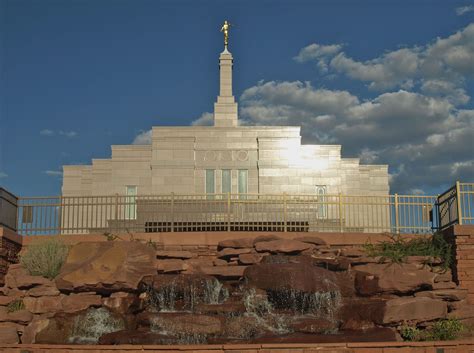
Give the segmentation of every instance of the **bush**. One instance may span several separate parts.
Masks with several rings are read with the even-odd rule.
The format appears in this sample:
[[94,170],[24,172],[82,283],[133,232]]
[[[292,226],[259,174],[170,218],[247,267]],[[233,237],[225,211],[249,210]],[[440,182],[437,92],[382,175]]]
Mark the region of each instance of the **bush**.
[[25,309],[25,306],[22,300],[20,299],[18,299],[11,302],[7,305],[7,312],[9,313],[14,312]]
[[26,268],[30,275],[41,276],[51,279],[55,278],[59,273],[68,253],[68,248],[61,240],[54,238],[46,240],[40,240],[29,245],[25,254],[21,256],[20,261],[24,268]]
[[425,330],[422,330],[414,326],[402,326],[400,330],[400,334],[405,341],[440,341],[453,340],[457,339],[460,335],[465,329],[464,325],[457,319],[443,319],[436,322],[429,328]]
[[399,235],[392,235],[390,241],[383,241],[377,244],[365,244],[364,249],[369,257],[380,257],[384,260],[387,259],[396,263],[401,263],[405,261],[408,256],[428,256],[434,258],[438,258],[442,259],[444,268],[446,269],[450,267],[452,260],[452,253],[451,246],[440,233],[436,233],[430,238],[425,238],[405,240]]

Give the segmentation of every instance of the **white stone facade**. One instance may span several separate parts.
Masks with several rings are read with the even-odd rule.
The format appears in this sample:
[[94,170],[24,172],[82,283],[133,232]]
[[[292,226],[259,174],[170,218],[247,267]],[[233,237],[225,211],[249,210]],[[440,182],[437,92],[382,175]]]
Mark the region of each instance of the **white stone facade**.
[[[314,194],[323,187],[325,194],[363,195],[389,195],[388,165],[360,165],[358,158],[341,158],[341,145],[301,145],[300,127],[286,127],[238,126],[238,108],[232,93],[232,56],[226,49],[220,56],[220,93],[215,104],[214,126],[164,127],[152,127],[152,145],[113,145],[111,159],[92,159],[92,165],[64,165],[62,196],[126,195],[128,187],[135,187],[137,195],[178,194],[204,194],[212,189],[215,193],[228,192],[236,193],[244,191],[257,194]],[[222,170],[230,171],[231,190],[223,188]],[[213,170],[214,181],[206,187],[206,170]],[[239,173],[245,173],[240,182],[244,184],[239,186]]]

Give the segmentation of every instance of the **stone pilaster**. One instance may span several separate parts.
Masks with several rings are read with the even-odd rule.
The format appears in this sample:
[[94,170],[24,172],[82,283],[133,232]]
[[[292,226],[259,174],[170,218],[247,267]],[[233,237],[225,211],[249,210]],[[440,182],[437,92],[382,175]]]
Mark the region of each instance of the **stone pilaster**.
[[226,48],[220,55],[219,59],[220,61],[220,92],[217,101],[214,105],[214,125],[218,127],[232,127],[238,125],[238,119],[237,112],[238,108],[233,95],[232,94],[232,72],[233,58],[231,53]]

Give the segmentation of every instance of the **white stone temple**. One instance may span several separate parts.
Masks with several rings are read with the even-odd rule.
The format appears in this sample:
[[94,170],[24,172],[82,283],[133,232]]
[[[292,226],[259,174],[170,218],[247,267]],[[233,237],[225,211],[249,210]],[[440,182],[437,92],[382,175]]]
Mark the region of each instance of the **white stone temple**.
[[300,126],[239,126],[238,107],[232,92],[232,74],[233,56],[226,48],[220,55],[220,93],[214,106],[214,126],[152,127],[152,143],[148,145],[113,145],[111,159],[93,159],[91,165],[63,165],[63,177],[62,196],[130,195],[147,195],[176,194],[195,195],[229,193],[238,194],[333,194],[356,195],[389,195],[388,165],[361,165],[358,158],[341,158],[341,145],[301,145]]

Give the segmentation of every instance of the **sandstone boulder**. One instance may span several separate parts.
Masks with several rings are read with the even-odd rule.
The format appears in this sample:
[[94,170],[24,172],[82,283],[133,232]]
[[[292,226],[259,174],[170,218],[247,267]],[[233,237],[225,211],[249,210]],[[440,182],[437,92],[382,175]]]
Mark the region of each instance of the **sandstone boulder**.
[[106,307],[113,311],[117,312],[121,314],[126,314],[135,309],[139,307],[140,303],[139,299],[135,294],[124,292],[118,292],[111,294],[111,296],[102,299],[102,304]]
[[32,313],[36,314],[53,313],[58,312],[62,310],[62,305],[61,301],[59,297],[46,296],[44,297],[25,297],[23,300],[26,310]]
[[0,328],[0,343],[3,344],[18,344],[19,342],[19,338],[16,325],[14,324],[11,324],[7,325],[2,325]]
[[183,260],[179,259],[165,259],[163,260],[158,260],[157,262],[157,266],[158,272],[168,273],[179,272],[186,270],[189,267]]
[[102,303],[100,295],[81,293],[79,294],[71,294],[67,296],[62,297],[61,303],[62,307],[62,311],[68,313],[72,313],[81,311],[89,308],[90,307],[99,307]]
[[377,298],[365,298],[349,297],[343,299],[338,315],[338,319],[342,324],[341,329],[360,330],[365,330],[374,327],[376,323],[382,321],[385,305],[385,300]]
[[45,284],[37,286],[32,288],[27,291],[27,295],[32,297],[53,296],[58,296],[60,293],[56,286],[55,286],[54,282],[51,282],[51,284]]
[[33,317],[32,313],[27,310],[23,310],[25,309],[9,312],[8,311],[6,307],[0,307],[0,322],[6,322],[22,324],[26,324],[30,322],[33,318]]
[[334,333],[338,328],[337,322],[323,318],[309,317],[300,317],[293,321],[289,325],[294,331],[304,333],[309,333],[313,334],[314,333],[321,334]]
[[419,322],[429,321],[446,317],[447,313],[447,304],[440,300],[436,300],[424,297],[401,297],[403,298],[392,299],[387,301],[386,304],[383,317],[379,324],[396,324],[404,322],[418,323]]
[[359,294],[364,295],[371,295],[384,292],[391,293],[406,293],[433,288],[435,274],[426,269],[419,269],[416,265],[410,264],[368,264],[366,265],[355,266],[351,268],[356,271],[356,288]]
[[52,282],[46,278],[39,276],[31,276],[25,268],[23,268],[21,264],[13,264],[9,266],[8,271],[5,277],[5,285],[10,288],[24,289],[28,289],[40,285],[52,285]]
[[154,332],[135,330],[122,330],[120,331],[108,333],[101,336],[98,341],[98,344],[103,345],[165,345],[176,344],[179,338]]
[[208,267],[203,265],[200,269],[204,274],[221,278],[230,279],[237,279],[242,277],[247,266],[212,266]]
[[266,242],[270,241],[279,240],[282,238],[276,235],[260,235],[253,239],[253,245],[255,246],[257,243],[262,242]]
[[247,254],[252,252],[254,250],[251,248],[238,248],[240,249],[234,248],[225,248],[217,253],[217,257],[221,259],[228,259],[233,257],[237,257],[241,254]]
[[466,305],[455,309],[456,310],[451,311],[448,315],[449,318],[453,318],[457,319],[462,320],[473,318],[474,318],[474,305]]
[[228,248],[252,248],[254,243],[253,242],[254,238],[241,238],[237,239],[230,239],[221,241],[217,244],[219,249]]
[[103,293],[110,293],[118,291],[135,291],[144,276],[156,273],[155,258],[155,251],[149,246],[136,242],[108,241],[110,242],[91,242],[79,243],[71,248],[65,263],[62,268],[60,273],[56,279],[56,284],[59,290],[65,292],[86,292],[93,291]]
[[255,249],[259,252],[284,253],[299,253],[312,247],[312,245],[310,244],[295,240],[283,239],[279,240],[275,240],[255,243]]
[[249,265],[253,264],[258,263],[262,260],[263,256],[264,255],[252,253],[250,254],[240,254],[239,257],[239,263],[245,265]]
[[47,327],[48,327],[50,320],[46,318],[37,318],[39,319],[34,319],[29,325],[24,328],[24,331],[21,340],[23,344],[32,344],[36,343],[36,335]]
[[468,293],[467,289],[447,289],[443,290],[424,291],[415,293],[415,297],[427,297],[433,299],[439,299],[449,301],[460,301],[466,299]]

